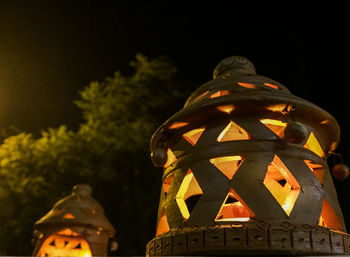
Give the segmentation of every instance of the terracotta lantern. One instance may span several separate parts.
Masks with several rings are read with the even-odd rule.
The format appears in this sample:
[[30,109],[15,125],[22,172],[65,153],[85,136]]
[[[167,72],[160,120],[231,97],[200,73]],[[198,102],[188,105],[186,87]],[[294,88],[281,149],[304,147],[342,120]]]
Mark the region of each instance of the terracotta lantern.
[[75,185],[72,194],[57,202],[51,210],[43,217],[34,224],[34,238],[36,242],[33,256],[80,256],[84,257],[97,256],[107,256],[108,239],[115,234],[115,230],[105,216],[103,209],[95,199],[91,197],[92,190],[89,185]]
[[245,58],[236,56],[225,59],[218,64],[214,71],[214,78],[197,89],[188,99],[183,109],[178,112],[165,122],[154,134],[151,141],[152,160],[156,166],[164,168],[156,232],[156,237],[147,244],[147,256],[174,255],[288,254],[303,255],[325,254],[329,255],[350,254],[350,235],[347,234],[332,178],[326,160],[335,149],[339,141],[340,129],[335,119],[323,109],[305,100],[295,96],[283,85],[269,78],[257,75],[253,64]]

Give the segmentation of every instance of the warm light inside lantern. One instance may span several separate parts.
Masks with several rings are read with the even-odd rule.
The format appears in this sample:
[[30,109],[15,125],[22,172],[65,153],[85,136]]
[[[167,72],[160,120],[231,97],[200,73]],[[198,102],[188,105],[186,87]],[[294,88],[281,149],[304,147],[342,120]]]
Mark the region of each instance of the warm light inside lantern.
[[253,213],[248,207],[242,200],[235,191],[231,188],[229,191],[228,195],[227,195],[223,204],[221,207],[219,212],[215,220],[216,221],[239,221],[243,222],[245,221],[249,221],[250,217],[254,216]]
[[230,113],[235,109],[233,105],[223,105],[215,107],[218,108],[216,109],[222,112],[224,112],[228,114],[232,114]]
[[324,196],[321,214],[319,221],[319,225],[325,227],[334,229],[340,231],[344,231],[344,229],[339,219],[335,213],[332,207],[326,198]]
[[300,192],[300,186],[292,174],[276,154],[273,160],[268,167],[264,180],[264,184],[286,213],[289,216],[292,210]]
[[210,159],[210,162],[224,174],[228,179],[232,180],[232,178],[240,166],[242,162],[242,157],[240,156],[226,156],[222,157],[219,157]]
[[288,124],[279,120],[271,119],[260,119],[259,121],[262,123],[278,136],[281,138],[283,138],[285,129],[287,125]]
[[229,122],[229,123],[220,134],[217,139],[218,142],[232,141],[237,140],[246,140],[251,138],[251,136],[241,127],[236,123],[232,121]]
[[257,87],[257,86],[251,83],[238,82],[237,84],[243,87],[251,89],[256,89]]
[[182,182],[178,192],[175,199],[182,215],[185,220],[186,220],[190,217],[190,213],[193,209],[199,198],[203,193],[203,192],[194,175],[190,169],[189,169]]
[[190,144],[194,146],[197,142],[204,131],[205,129],[205,127],[203,127],[201,128],[194,129],[192,130],[187,132],[182,135],[184,139],[190,143]]
[[218,91],[211,95],[210,98],[214,98],[226,95],[229,95],[230,92],[227,90],[221,90],[219,91]]
[[166,168],[176,161],[177,159],[175,155],[170,148],[168,148],[167,153],[167,160],[163,167]]
[[321,146],[319,142],[313,132],[311,132],[307,141],[304,146],[306,148],[312,151],[319,156],[319,157],[324,158],[325,155]]
[[314,163],[310,160],[304,160],[305,163],[314,174],[319,181],[322,186],[324,182],[324,169],[322,165],[315,163]]
[[279,88],[278,86],[270,83],[264,83],[265,86],[272,88],[276,90],[280,89]]
[[170,230],[167,219],[165,211],[163,210],[161,217],[160,217],[156,233],[156,236],[160,235],[169,231],[170,231]]
[[172,123],[169,127],[169,129],[177,129],[188,125],[190,123],[186,122],[176,122]]
[[91,251],[89,245],[85,239],[81,236],[75,232],[67,228],[55,234],[51,235],[47,238],[46,238],[38,252],[38,256],[42,257],[47,256],[62,256],[83,257],[92,257]]

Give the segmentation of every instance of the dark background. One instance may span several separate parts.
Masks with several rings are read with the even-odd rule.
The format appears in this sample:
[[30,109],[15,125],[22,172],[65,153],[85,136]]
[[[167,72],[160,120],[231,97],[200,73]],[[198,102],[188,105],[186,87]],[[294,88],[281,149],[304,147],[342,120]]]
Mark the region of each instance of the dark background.
[[[40,135],[40,131],[66,123],[70,129],[76,130],[82,120],[81,112],[72,102],[79,97],[78,92],[94,80],[102,80],[117,70],[127,73],[132,71],[128,64],[138,52],[150,57],[165,55],[169,57],[179,69],[178,75],[180,79],[192,82],[193,90],[203,83],[211,79],[212,72],[217,63],[224,58],[233,55],[245,56],[255,64],[258,73],[280,82],[289,88],[291,92],[320,106],[333,115],[338,121],[342,130],[341,141],[337,151],[343,155],[345,162],[350,163],[350,154],[346,146],[350,139],[347,83],[348,69],[347,60],[349,40],[348,29],[345,22],[347,14],[343,5],[322,1],[301,5],[290,2],[277,3],[262,1],[236,5],[225,2],[193,2],[191,6],[174,1],[163,1],[162,6],[139,1],[0,1],[0,128],[6,128],[10,125],[14,125],[24,131]],[[349,192],[350,181],[336,182],[336,186],[346,222],[350,227],[350,205],[346,198]],[[179,103],[180,109],[184,103]]]

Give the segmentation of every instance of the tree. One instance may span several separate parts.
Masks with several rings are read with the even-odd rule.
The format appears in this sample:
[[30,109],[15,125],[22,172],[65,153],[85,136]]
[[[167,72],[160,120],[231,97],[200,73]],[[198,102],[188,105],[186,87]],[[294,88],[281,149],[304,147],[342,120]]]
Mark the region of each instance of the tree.
[[166,58],[161,57],[150,60],[139,53],[131,64],[135,69],[135,73],[125,76],[118,71],[111,77],[101,82],[93,82],[80,93],[81,98],[75,102],[82,111],[84,122],[78,131],[70,131],[63,125],[58,128],[44,131],[39,139],[28,133],[22,133],[6,138],[0,148],[0,204],[4,210],[0,215],[0,255],[30,255],[32,250],[30,243],[34,222],[44,215],[56,201],[68,194],[74,184],[89,183],[94,189],[93,195],[104,207],[107,216],[115,227],[125,254],[144,255],[145,245],[154,235],[158,198],[160,187],[161,171],[153,167],[150,160],[148,147],[151,135],[162,122],[179,109],[187,96],[186,83],[181,83],[175,79],[176,69]]

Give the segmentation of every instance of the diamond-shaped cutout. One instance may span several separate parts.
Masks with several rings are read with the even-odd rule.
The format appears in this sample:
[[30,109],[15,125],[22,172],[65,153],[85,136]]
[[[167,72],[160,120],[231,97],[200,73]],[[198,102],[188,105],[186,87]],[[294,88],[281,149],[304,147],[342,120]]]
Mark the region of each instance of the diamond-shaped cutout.
[[325,156],[322,148],[319,142],[313,132],[311,132],[307,141],[304,146],[306,148],[310,150],[316,154],[320,157],[323,158]]
[[335,213],[333,209],[330,204],[324,196],[321,214],[319,221],[319,225],[325,227],[334,229],[340,231],[344,231],[344,229],[339,219]]
[[241,127],[236,123],[232,121],[230,121],[230,122],[220,134],[217,139],[218,142],[232,141],[237,140],[247,140],[251,138],[251,136]]
[[324,169],[322,165],[315,163],[310,160],[304,160],[304,161],[309,168],[314,174],[319,181],[322,186],[324,182]]
[[170,230],[167,219],[166,214],[164,209],[161,216],[162,217],[160,217],[156,233],[156,236],[160,235],[169,231],[170,231]]
[[194,208],[203,192],[194,175],[190,169],[189,169],[183,180],[181,184],[178,192],[176,196],[176,201],[180,211],[184,219],[187,220],[190,216],[190,214],[193,209]]
[[192,130],[187,132],[182,135],[185,140],[187,141],[193,146],[197,143],[200,137],[204,131],[205,129],[205,127],[203,127],[201,128],[194,129]]
[[242,162],[242,157],[240,156],[226,156],[222,157],[219,157],[210,159],[210,162],[224,174],[228,179],[232,180],[232,178],[240,166]]
[[289,216],[294,206],[300,192],[300,186],[292,174],[276,154],[273,160],[268,167],[265,177],[264,184],[274,197],[281,206],[288,216]]
[[235,191],[231,188],[228,193],[221,207],[215,220],[216,221],[249,221],[250,217],[254,216],[252,212],[248,207],[242,200]]
[[269,119],[260,119],[259,121],[263,124],[278,136],[281,138],[283,138],[285,129],[287,124],[288,123],[283,122],[279,120]]
[[165,164],[164,163],[163,167],[166,168],[176,161],[177,159],[175,155],[169,147],[167,150],[167,160]]

